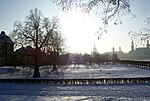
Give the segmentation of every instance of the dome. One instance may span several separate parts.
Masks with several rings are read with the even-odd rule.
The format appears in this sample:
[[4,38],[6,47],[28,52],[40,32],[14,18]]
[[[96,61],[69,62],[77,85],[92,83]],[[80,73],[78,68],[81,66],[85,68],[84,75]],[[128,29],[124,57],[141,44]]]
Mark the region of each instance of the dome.
[[3,32],[2,30],[1,35],[6,35],[4,31]]

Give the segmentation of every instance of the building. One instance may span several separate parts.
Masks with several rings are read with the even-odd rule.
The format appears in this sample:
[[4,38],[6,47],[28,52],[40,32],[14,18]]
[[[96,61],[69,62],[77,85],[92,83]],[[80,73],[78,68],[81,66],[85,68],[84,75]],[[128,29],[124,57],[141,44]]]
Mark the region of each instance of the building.
[[93,51],[91,53],[92,56],[96,55],[98,52],[96,47],[94,43]]
[[105,54],[111,54],[109,55],[116,54],[117,54],[120,60],[150,60],[150,49],[149,45],[150,47],[149,40],[147,40],[147,42],[146,47],[142,47],[134,48],[134,43],[132,39],[131,46],[131,51],[130,51],[127,53],[122,52],[121,48],[120,46],[119,51],[115,51],[114,47],[112,51],[113,52],[105,52]]
[[34,63],[34,49],[30,46],[26,46],[28,47],[22,47],[18,49],[14,52],[15,62],[14,64],[17,65],[26,66],[35,64]]
[[[17,65],[24,66],[31,66],[35,65],[35,57],[36,59],[35,54],[35,49],[30,46],[25,46],[27,47],[22,47],[18,49],[14,52],[14,56],[15,60],[14,58],[15,62],[14,65],[19,66]],[[38,65],[43,65],[45,63],[46,59],[46,54],[44,52],[40,51],[38,53],[38,58],[37,56],[38,60]]]
[[11,64],[12,61],[11,61],[13,54],[13,46],[14,44],[10,38],[10,37],[7,36],[3,30],[0,35],[0,66],[8,65],[12,65]]
[[121,49],[121,47],[119,47],[119,51],[115,51],[115,48],[113,46],[112,51],[113,52],[105,52],[105,54],[109,54],[111,56],[115,54],[117,54],[118,58],[121,60],[125,60],[126,58],[126,53],[124,53]]
[[135,49],[134,48],[134,44],[132,40],[132,43],[131,48],[132,46],[131,51],[126,55],[128,55],[128,59],[133,60],[150,60],[150,50],[149,45],[150,47],[149,42],[149,40],[147,40],[147,42],[146,47],[139,47]]

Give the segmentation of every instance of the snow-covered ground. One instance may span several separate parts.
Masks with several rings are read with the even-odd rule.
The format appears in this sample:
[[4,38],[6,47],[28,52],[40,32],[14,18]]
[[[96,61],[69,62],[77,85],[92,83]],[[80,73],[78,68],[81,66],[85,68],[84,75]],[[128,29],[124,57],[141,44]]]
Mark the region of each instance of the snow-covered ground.
[[150,77],[150,70],[147,69],[143,70],[145,69],[136,68],[132,66],[120,65],[104,65],[100,66],[94,65],[93,66],[87,65],[86,66],[82,65],[80,67],[78,66],[73,66],[63,71],[64,76],[60,78],[117,78],[122,77],[120,78],[125,77]]
[[0,101],[150,101],[150,84],[119,84],[99,85],[77,85],[68,86],[70,85],[59,85],[37,84],[0,84]]
[[[89,66],[91,65],[82,65],[76,66],[72,65],[68,67],[69,66],[59,67],[59,74],[51,73],[51,68],[45,67],[41,67],[40,74],[41,74],[41,78],[58,79],[74,79],[95,78],[116,78],[137,77],[150,77],[150,69],[143,69],[132,67],[134,66],[121,65],[117,64],[119,65],[100,65],[102,66],[95,65]],[[23,69],[21,68],[13,69],[13,67],[0,67],[0,78],[32,78],[33,69],[23,68]]]
[[[60,85],[38,84],[13,84],[15,83],[10,84],[0,83],[0,101],[150,101],[150,85],[149,83],[137,84],[111,84],[91,85]],[[60,74],[54,74],[50,72],[52,68],[42,67],[40,71],[41,75],[41,78],[45,78],[56,79],[61,78],[66,79],[77,78],[81,79],[82,78],[105,78],[132,77],[150,77],[150,70],[148,69],[144,69],[136,68],[131,66],[121,65],[117,64],[119,65],[100,65],[102,66],[94,65],[91,66],[89,65],[83,66],[85,65],[76,66],[72,65],[68,67],[66,66],[60,68],[59,70]],[[23,68],[23,69],[18,67],[15,69],[12,67],[0,67],[0,78],[32,78],[33,69]]]

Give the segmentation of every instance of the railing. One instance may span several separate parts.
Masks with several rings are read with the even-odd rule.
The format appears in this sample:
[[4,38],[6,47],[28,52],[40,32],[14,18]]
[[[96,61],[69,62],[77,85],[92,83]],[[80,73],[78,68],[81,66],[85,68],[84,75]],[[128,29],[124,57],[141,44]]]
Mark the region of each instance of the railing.
[[26,83],[35,84],[33,83],[42,84],[57,84],[61,85],[65,84],[70,85],[78,85],[83,84],[81,85],[85,84],[83,85],[92,84],[105,84],[120,83],[150,83],[150,77],[144,77],[142,78],[107,78],[91,79],[0,79],[0,83]]
[[120,61],[116,61],[121,64],[133,65],[139,68],[148,69],[150,69],[150,61],[141,61],[127,60],[118,60]]
[[[71,85],[86,84],[84,85],[89,84],[104,84],[119,83],[150,83],[150,77],[140,77],[136,78],[105,78],[89,79],[0,79],[0,83],[32,83],[47,84],[60,84],[64,85],[63,84]],[[139,68],[150,69],[150,61],[141,61],[125,60],[121,60],[117,61],[114,61],[117,63],[131,65],[133,65]],[[111,62],[115,62],[113,61],[107,61],[111,63]]]

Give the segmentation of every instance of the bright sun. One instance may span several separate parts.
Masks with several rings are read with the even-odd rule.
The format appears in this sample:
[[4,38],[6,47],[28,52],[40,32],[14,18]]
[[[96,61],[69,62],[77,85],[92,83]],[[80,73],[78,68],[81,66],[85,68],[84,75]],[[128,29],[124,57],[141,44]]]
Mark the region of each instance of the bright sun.
[[67,45],[69,45],[69,50],[70,52],[74,52],[85,53],[85,52],[90,53],[92,49],[94,44],[93,39],[94,31],[93,33],[94,28],[93,28],[91,23],[86,14],[80,11],[71,11],[69,12],[65,15],[63,17],[61,23],[62,21],[62,30],[65,35],[67,39]]

